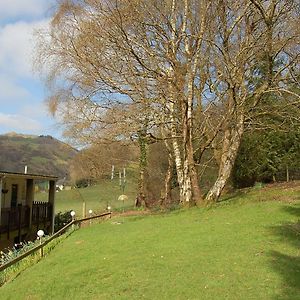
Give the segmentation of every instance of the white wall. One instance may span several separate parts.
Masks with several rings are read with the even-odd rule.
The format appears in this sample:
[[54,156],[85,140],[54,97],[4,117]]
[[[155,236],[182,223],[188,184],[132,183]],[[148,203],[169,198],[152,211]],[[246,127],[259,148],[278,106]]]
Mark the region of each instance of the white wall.
[[6,194],[2,194],[2,208],[10,208],[11,204],[11,198],[12,186],[13,184],[17,184],[18,186],[18,197],[17,204],[20,204],[25,205],[26,193],[26,179],[22,179],[18,178],[14,179],[15,178],[4,178],[3,180],[2,189],[8,189],[8,191]]

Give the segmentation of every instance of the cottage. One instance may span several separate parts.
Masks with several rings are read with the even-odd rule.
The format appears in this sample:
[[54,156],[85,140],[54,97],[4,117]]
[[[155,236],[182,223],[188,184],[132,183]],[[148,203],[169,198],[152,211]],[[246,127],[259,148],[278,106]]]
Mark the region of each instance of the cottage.
[[[54,215],[55,183],[58,178],[53,176],[6,172],[0,171],[0,250],[11,245],[34,238],[38,229],[42,229],[48,233],[53,233],[54,227]],[[38,202],[34,200],[35,182],[39,181],[47,181],[49,186],[48,201],[46,202]]]

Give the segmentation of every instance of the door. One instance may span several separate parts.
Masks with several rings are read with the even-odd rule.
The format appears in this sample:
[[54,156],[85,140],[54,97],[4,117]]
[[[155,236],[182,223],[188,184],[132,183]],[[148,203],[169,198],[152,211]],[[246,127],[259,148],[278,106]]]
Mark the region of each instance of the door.
[[14,206],[14,209],[17,205],[18,195],[18,185],[16,184],[12,184],[11,202],[11,207],[13,208]]

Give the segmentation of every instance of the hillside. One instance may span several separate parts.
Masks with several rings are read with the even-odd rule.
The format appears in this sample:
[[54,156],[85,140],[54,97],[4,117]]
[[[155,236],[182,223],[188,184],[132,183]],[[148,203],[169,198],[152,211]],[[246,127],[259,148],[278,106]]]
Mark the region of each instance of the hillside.
[[[70,235],[41,261],[23,272],[12,281],[1,287],[1,299],[185,299],[299,299],[300,286],[299,235],[299,184],[292,187],[271,187],[261,190],[254,189],[208,208],[195,208],[187,210],[178,210],[171,213],[129,217],[119,216],[103,223],[81,228]],[[277,194],[282,197],[274,199]]]
[[[86,206],[86,211],[92,209],[95,213],[104,211],[108,205],[113,209],[123,210],[123,208],[127,210],[133,209],[136,195],[136,186],[137,186],[135,178],[128,176],[125,192],[129,199],[123,202],[117,199],[123,193],[119,186],[118,178],[112,181],[110,180],[103,180],[97,185],[95,185],[84,188],[68,190],[64,190],[57,193],[56,192],[55,213],[74,210],[77,217],[82,217],[82,204],[84,199]],[[47,193],[40,192],[35,195],[35,198],[39,201],[47,201],[48,197]]]
[[28,167],[28,173],[33,173],[57,176],[61,178],[65,177],[68,172],[68,164],[77,152],[77,150],[66,144],[50,136],[22,135],[14,133],[10,133],[5,135],[0,135],[0,170],[14,172],[23,172],[26,164]]

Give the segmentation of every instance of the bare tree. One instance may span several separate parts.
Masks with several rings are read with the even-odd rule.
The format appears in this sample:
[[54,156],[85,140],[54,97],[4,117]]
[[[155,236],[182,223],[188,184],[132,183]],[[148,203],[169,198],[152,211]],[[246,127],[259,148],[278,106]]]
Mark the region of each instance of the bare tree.
[[[204,56],[202,49],[204,41],[203,37],[209,13],[210,1],[168,1],[162,2],[154,1],[106,1],[105,3],[97,1],[61,1],[51,23],[51,29],[40,45],[40,56],[42,63],[49,62],[51,66],[48,78],[53,84],[53,80],[62,77],[67,81],[63,82],[62,91],[56,92],[52,103],[61,103],[66,99],[76,103],[76,109],[80,108],[80,114],[83,119],[89,117],[91,111],[97,110],[97,122],[101,122],[102,111],[109,109],[115,105],[143,107],[144,113],[151,108],[151,113],[147,115],[148,121],[158,128],[167,126],[161,122],[162,115],[166,115],[171,137],[180,190],[181,202],[193,202],[193,194],[195,199],[201,198],[193,156],[193,98],[199,88],[198,80],[202,63],[200,58]],[[66,121],[72,120],[72,116],[65,112]],[[76,125],[82,126],[82,120]],[[82,105],[85,109],[85,113],[81,110]],[[78,126],[72,127],[77,130]]]
[[[207,150],[213,150],[219,162],[218,178],[206,197],[207,202],[217,200],[230,175],[245,126],[254,121],[258,113],[258,107],[265,110],[262,99],[269,93],[293,94],[288,85],[295,76],[295,69],[299,69],[299,33],[296,25],[299,18],[296,1],[280,0],[265,1],[251,0],[234,1],[230,0],[209,1],[205,0],[125,0],[121,1],[111,0],[104,1],[88,0],[81,1],[62,0],[55,11],[49,31],[40,34],[40,64],[50,66],[47,76],[52,92],[51,104],[54,110],[61,108],[64,121],[73,136],[90,139],[95,137],[103,139],[108,135],[123,139],[135,136],[145,141],[151,138],[164,140],[170,157],[176,168],[181,203],[190,205],[203,202],[203,196],[199,186],[199,173],[196,164]],[[166,176],[166,198],[169,190],[167,182],[171,176]],[[264,67],[257,67],[263,61]],[[140,188],[140,194],[143,199],[143,192]]]
[[244,131],[246,126],[253,126],[258,117],[258,112],[266,114],[278,113],[271,109],[271,104],[265,101],[267,95],[276,93],[285,97],[283,102],[277,108],[282,110],[286,106],[299,106],[299,99],[291,104],[288,94],[292,93],[287,83],[292,79],[292,70],[299,67],[299,34],[296,24],[300,19],[296,12],[297,6],[297,1],[288,1],[274,0],[272,1],[218,1],[217,34],[212,36],[212,56],[211,73],[209,77],[210,88],[224,111],[223,116],[221,136],[221,152],[218,178],[206,197],[206,201],[214,201],[218,198],[230,175]]
[[81,150],[73,159],[71,163],[71,179],[75,182],[82,179],[90,179],[95,182],[102,179],[106,179],[111,177],[111,171],[113,165],[115,170],[123,170],[124,167],[135,167],[137,164],[138,150],[136,145],[125,143],[120,141],[112,142],[110,141],[105,144],[101,142],[100,144],[94,144],[86,148]]

